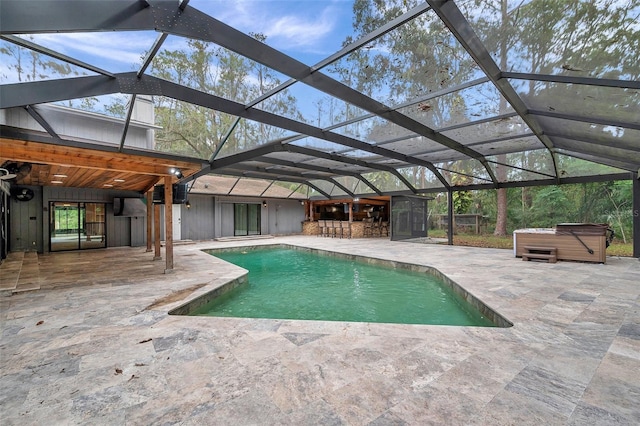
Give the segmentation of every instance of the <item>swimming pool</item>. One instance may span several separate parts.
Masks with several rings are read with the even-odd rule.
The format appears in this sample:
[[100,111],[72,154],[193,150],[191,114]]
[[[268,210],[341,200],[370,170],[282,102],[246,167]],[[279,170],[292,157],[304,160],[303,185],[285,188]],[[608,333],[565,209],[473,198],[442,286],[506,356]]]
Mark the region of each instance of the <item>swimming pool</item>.
[[278,246],[247,247],[231,250],[209,250],[208,253],[249,270],[248,279],[230,283],[229,288],[218,290],[171,312],[177,314],[234,317],[393,323],[480,326],[511,326],[509,322],[451,281],[432,268],[340,254],[278,245]]

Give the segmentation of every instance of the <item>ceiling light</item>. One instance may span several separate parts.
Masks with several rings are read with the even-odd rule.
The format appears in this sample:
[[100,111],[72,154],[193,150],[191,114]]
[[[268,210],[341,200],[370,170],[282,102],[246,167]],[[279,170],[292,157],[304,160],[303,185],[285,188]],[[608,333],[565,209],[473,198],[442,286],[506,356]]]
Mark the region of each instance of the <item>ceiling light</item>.
[[111,184],[105,184],[102,186],[107,187],[113,187],[113,185]]
[[62,184],[63,182],[64,181],[54,180],[50,182],[53,184]]
[[57,178],[64,178],[68,177],[67,175],[63,174],[54,174],[53,176]]
[[125,180],[123,179],[114,179],[114,182],[125,182]]

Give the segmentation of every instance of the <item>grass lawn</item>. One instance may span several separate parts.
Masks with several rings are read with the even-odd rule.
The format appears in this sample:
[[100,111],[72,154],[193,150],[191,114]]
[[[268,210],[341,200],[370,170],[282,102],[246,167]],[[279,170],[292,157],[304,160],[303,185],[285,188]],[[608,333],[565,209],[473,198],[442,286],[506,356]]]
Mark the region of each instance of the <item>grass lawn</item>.
[[[513,236],[509,235],[504,237],[500,237],[489,234],[485,235],[465,234],[456,234],[453,241],[454,245],[491,248],[513,249]],[[633,253],[633,245],[629,242],[625,244],[620,240],[614,239],[613,243],[606,250],[607,255],[616,256],[632,257]],[[429,230],[429,236],[436,238],[447,238],[446,231],[438,230]]]

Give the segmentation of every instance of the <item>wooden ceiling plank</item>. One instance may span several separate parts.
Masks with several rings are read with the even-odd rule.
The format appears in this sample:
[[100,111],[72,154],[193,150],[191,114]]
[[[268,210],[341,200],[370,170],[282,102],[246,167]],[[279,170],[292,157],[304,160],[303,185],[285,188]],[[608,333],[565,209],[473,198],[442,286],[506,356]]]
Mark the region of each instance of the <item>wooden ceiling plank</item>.
[[6,161],[31,164],[31,172],[15,183],[22,185],[32,185],[105,189],[134,191],[144,193],[151,189],[159,180],[171,175],[170,169],[174,167],[179,168],[185,177],[200,171],[202,165],[198,162],[178,161],[162,158],[148,157],[126,153],[107,152],[82,148],[55,145],[0,137],[0,164]]
[[200,169],[198,164],[181,161],[170,162],[170,160],[145,157],[128,154],[94,151],[78,148],[66,147],[23,141],[17,141],[12,139],[0,138],[2,146],[2,157],[10,158],[15,161],[35,163],[43,163],[61,166],[86,168],[103,170],[113,172],[132,172],[160,176],[170,175],[170,167],[180,168],[185,176]]

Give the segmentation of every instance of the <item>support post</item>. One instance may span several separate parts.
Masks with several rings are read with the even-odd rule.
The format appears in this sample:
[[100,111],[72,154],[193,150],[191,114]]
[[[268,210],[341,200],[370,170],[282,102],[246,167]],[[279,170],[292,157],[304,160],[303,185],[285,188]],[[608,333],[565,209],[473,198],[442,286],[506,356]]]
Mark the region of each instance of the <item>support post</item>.
[[146,220],[146,252],[150,252],[154,249],[152,248],[153,244],[153,226],[152,222],[153,218],[153,188],[146,193],[146,203],[147,207]]
[[173,223],[172,208],[173,204],[172,176],[165,176],[164,181],[165,205],[165,255],[166,261],[165,274],[173,272]]
[[448,230],[447,234],[448,238],[448,245],[453,245],[453,232],[455,224],[454,223],[454,215],[453,196],[453,192],[450,187],[448,190]]
[[353,202],[349,202],[348,206],[349,208],[349,221],[350,223],[353,222]]
[[154,247],[155,249],[154,260],[161,260],[161,252],[160,219],[160,204],[153,204],[154,214]]
[[640,169],[637,173],[633,173],[632,193],[633,205],[632,216],[633,214],[633,257],[640,258]]

